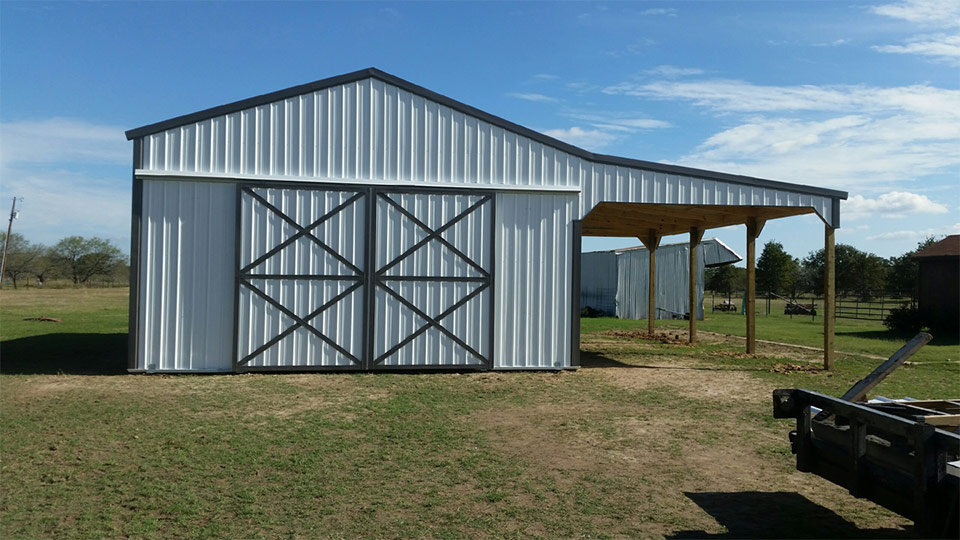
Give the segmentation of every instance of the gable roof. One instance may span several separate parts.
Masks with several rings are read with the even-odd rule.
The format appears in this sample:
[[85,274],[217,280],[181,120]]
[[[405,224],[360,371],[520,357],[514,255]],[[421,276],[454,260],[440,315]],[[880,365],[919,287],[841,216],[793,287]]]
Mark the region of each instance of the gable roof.
[[125,132],[127,140],[137,139],[173,128],[221,116],[239,111],[332,87],[371,78],[387,83],[460,112],[513,132],[559,150],[596,163],[650,170],[663,173],[703,178],[739,184],[785,190],[842,199],[847,199],[847,192],[818,187],[750,177],[675,165],[666,164],[602,154],[596,154],[496,116],[372,67],[361,70],[296,86],[184,115],[132,129]]
[[913,255],[914,258],[952,257],[956,257],[960,256],[960,235],[950,235],[942,240],[931,245]]

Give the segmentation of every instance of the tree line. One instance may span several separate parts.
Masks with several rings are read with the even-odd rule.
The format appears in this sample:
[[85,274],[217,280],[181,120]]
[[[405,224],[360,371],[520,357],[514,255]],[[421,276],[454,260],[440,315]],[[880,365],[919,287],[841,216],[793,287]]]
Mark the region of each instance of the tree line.
[[22,234],[12,233],[8,239],[6,233],[0,233],[0,242],[7,250],[4,272],[4,282],[10,284],[15,288],[20,284],[28,282],[41,286],[51,280],[60,279],[70,280],[74,285],[84,285],[95,281],[124,282],[128,281],[129,269],[127,259],[122,251],[107,240],[96,237],[69,236],[50,246],[29,242]]
[[[859,250],[850,245],[838,244],[835,248],[835,293],[841,297],[855,297],[866,300],[882,295],[893,296],[913,296],[917,288],[918,265],[912,255],[937,241],[936,237],[929,237],[919,243],[916,249],[895,257],[885,258]],[[806,293],[822,295],[824,278],[824,249],[812,252],[802,259],[796,258],[785,252],[781,243],[771,240],[765,244],[756,264],[756,284],[758,293],[773,293],[784,296],[794,297]],[[705,284],[707,289],[724,294],[746,289],[746,272],[744,268],[737,268],[732,265],[706,269]]]

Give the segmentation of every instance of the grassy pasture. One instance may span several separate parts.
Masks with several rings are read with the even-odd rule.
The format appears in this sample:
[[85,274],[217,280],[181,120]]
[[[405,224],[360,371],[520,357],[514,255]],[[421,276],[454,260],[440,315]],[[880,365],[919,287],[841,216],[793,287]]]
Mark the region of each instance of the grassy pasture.
[[[798,386],[838,393],[875,366],[877,361],[854,355],[840,356],[835,373],[780,368],[817,362],[817,353],[762,344],[758,357],[745,358],[740,341],[707,335],[698,347],[633,339],[606,332],[645,326],[640,321],[584,320],[583,368],[573,373],[297,374],[198,376],[125,375],[126,293],[118,290],[0,291],[0,537],[9,538],[120,536],[165,537],[389,536],[470,537],[910,537],[914,532],[907,521],[814,476],[796,472],[786,437],[792,423],[771,419],[770,393],[774,388]],[[935,360],[903,367],[877,390],[886,395],[957,395],[958,366],[941,360],[957,353],[957,345],[940,345]],[[61,324],[22,321],[37,315],[62,318]],[[853,340],[843,346],[860,353]]]

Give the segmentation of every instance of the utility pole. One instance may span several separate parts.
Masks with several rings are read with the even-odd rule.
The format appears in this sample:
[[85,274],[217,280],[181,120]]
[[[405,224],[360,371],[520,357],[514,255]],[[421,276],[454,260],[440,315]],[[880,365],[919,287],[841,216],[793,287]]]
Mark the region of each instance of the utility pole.
[[16,205],[17,201],[17,197],[13,197],[13,201],[10,214],[7,233],[4,244],[2,259],[0,262],[0,287],[2,287],[5,270],[5,265],[12,229],[12,222],[17,216]]

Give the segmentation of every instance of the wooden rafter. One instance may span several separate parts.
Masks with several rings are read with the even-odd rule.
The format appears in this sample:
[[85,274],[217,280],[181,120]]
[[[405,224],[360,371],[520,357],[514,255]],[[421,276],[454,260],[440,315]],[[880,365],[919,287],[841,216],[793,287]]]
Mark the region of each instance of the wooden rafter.
[[652,229],[658,237],[689,232],[690,228],[707,229],[742,224],[746,224],[749,219],[755,219],[759,221],[813,213],[815,209],[808,207],[734,206],[708,205],[683,205],[603,202],[598,204],[583,220],[583,234],[599,236],[649,236]]

